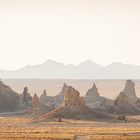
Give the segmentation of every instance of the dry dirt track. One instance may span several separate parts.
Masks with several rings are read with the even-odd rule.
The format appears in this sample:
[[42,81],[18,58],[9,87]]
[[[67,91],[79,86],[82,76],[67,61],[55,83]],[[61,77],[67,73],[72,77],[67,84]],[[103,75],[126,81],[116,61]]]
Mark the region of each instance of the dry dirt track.
[[139,133],[135,133],[123,134],[114,134],[108,135],[110,134],[104,135],[87,135],[89,136],[83,135],[79,135],[75,136],[75,140],[103,140],[101,139],[108,140],[139,140],[140,138],[140,131]]

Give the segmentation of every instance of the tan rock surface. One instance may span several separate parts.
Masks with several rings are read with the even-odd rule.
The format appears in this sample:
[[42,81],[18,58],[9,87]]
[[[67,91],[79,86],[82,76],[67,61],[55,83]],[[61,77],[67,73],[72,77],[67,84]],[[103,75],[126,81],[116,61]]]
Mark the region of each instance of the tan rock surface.
[[137,98],[135,90],[135,83],[131,80],[127,80],[125,86],[124,90],[123,91],[128,97],[130,103],[134,104],[138,98]]
[[79,91],[75,90],[72,86],[68,86],[70,87],[66,87],[68,88],[66,89],[63,103],[63,106],[69,106],[80,105],[84,105],[83,101],[84,103],[83,99],[84,101],[84,99],[80,97],[80,95]]

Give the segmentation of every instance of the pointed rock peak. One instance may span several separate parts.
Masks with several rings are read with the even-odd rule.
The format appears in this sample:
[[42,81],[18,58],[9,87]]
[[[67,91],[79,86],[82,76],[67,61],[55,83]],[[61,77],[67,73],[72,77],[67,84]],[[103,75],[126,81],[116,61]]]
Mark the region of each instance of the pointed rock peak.
[[86,96],[100,96],[98,90],[98,89],[95,84],[95,82],[92,87],[93,88],[91,88],[87,91]]
[[130,88],[134,88],[135,87],[135,83],[131,80],[127,80],[125,86],[126,87]]
[[28,87],[24,87],[23,94],[29,93],[28,92]]
[[68,84],[64,83],[61,91],[59,94],[64,95],[68,86],[66,85]]
[[64,83],[62,88],[64,88],[64,89],[68,87],[66,83]]
[[36,93],[34,93],[34,96],[32,98],[32,107],[35,108],[39,108],[40,103],[39,100],[39,99]]
[[47,96],[47,93],[45,89],[44,88],[43,95],[43,96]]
[[94,82],[92,88],[93,89],[97,91],[98,90]]
[[80,95],[79,91],[78,91],[71,86],[68,86],[65,93],[63,104],[63,106],[78,106],[76,105],[80,106],[78,105],[84,105],[84,99],[80,97]]
[[131,80],[127,80],[125,84],[124,92],[128,97],[128,98],[131,103],[135,103],[138,98],[137,98],[135,90],[135,83]]
[[33,105],[34,103],[38,103],[39,101],[39,99],[36,93],[34,93],[34,96],[32,97],[32,101]]
[[64,82],[63,86],[67,86],[66,82],[65,84]]
[[127,96],[124,92],[120,92],[120,93],[118,97],[127,98]]
[[45,104],[47,101],[47,93],[45,89],[44,89],[43,93],[40,97],[40,102]]
[[119,96],[115,99],[114,104],[114,105],[119,106],[125,106],[129,105],[129,101],[127,96],[124,92],[120,92]]
[[37,94],[35,92],[33,97],[35,98],[38,98]]

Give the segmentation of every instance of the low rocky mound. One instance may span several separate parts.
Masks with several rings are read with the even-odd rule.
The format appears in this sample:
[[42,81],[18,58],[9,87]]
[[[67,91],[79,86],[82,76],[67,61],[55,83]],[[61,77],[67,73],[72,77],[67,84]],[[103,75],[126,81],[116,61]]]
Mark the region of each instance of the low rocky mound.
[[113,105],[113,100],[107,99],[108,98],[103,98],[102,102],[101,103],[99,108],[104,109],[108,107],[109,106]]
[[61,118],[68,119],[85,120],[103,119],[106,119],[113,118],[107,114],[103,113],[99,111],[94,111],[90,109],[86,106],[70,106],[72,107],[66,106],[67,107],[62,106],[62,107],[56,109],[52,111],[47,114],[44,115],[39,118],[39,119],[43,120],[44,119]]
[[111,105],[113,102],[113,101],[104,97],[100,96],[99,91],[98,93],[98,89],[94,83],[92,87],[92,88],[88,90],[84,98],[86,103],[89,108],[96,108],[100,107],[103,103],[102,102],[106,101],[107,105]]
[[94,111],[88,108],[86,105],[83,97],[80,97],[80,93],[72,87],[70,86],[68,86],[65,92],[64,100],[62,106],[61,106],[56,109],[55,109],[52,111],[44,115],[39,117],[38,120],[50,119],[57,118],[74,119],[86,119],[84,120],[99,118],[97,119],[102,118],[110,118],[112,117],[104,113],[98,111]]
[[0,112],[8,112],[17,110],[19,107],[19,94],[14,91],[8,86],[6,85],[0,80]]

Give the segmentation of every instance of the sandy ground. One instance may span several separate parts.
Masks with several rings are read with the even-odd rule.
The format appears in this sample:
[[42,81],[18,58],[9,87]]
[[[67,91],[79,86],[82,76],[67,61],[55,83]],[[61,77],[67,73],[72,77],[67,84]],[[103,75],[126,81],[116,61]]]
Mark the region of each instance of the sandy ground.
[[45,122],[38,122],[38,123],[31,121],[33,120],[32,116],[25,116],[9,115],[11,114],[5,116],[4,114],[1,114],[0,121],[0,140],[47,140],[45,139],[52,140],[103,140],[101,139],[110,140],[140,140],[140,123],[136,121],[136,120],[140,119],[140,117],[138,116],[129,117],[129,121],[130,119],[133,121],[127,123],[122,121],[117,122],[108,121],[110,122],[96,121],[86,121],[64,120],[61,122],[51,121],[49,120]]

